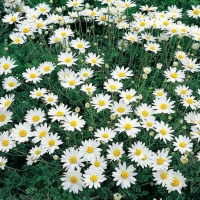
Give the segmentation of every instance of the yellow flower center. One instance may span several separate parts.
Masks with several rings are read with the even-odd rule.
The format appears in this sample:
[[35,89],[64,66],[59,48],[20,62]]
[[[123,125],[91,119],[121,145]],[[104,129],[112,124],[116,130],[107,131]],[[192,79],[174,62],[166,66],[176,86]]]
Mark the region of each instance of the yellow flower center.
[[105,21],[106,20],[106,16],[104,15],[102,16],[101,17],[101,21]]
[[128,123],[127,124],[126,123],[124,127],[126,130],[130,130],[132,127],[132,125]]
[[2,114],[0,114],[0,122],[4,122],[6,119],[6,115]]
[[48,145],[49,143],[50,148],[51,147],[55,145],[55,140],[51,139],[53,140],[49,140]]
[[40,8],[41,13],[42,12],[45,12],[46,10],[46,8]]
[[181,31],[185,33],[186,32],[188,31],[184,28],[182,28]]
[[3,162],[0,162],[0,166],[4,165],[3,164]]
[[86,72],[84,73],[83,74],[84,77],[88,77],[89,74]]
[[186,143],[184,142],[180,142],[179,145],[180,147],[185,148],[186,147]]
[[180,59],[184,58],[184,55],[180,54],[178,56],[179,60]]
[[130,100],[132,97],[132,95],[131,94],[127,94],[126,97],[126,99]]
[[11,103],[10,99],[9,101],[8,99],[4,104],[5,107],[8,107]]
[[9,20],[13,22],[17,20],[17,18],[13,16],[14,17],[9,18],[11,19]]
[[135,154],[137,156],[141,155],[142,151],[140,149],[136,149]]
[[73,60],[70,58],[66,58],[65,61],[67,63],[69,63]]
[[53,102],[54,99],[51,97],[49,97],[48,100],[49,102]]
[[166,179],[168,177],[167,173],[163,172],[160,174],[161,179]]
[[191,98],[189,98],[185,101],[189,104],[192,104],[193,103],[193,99]]
[[161,129],[160,132],[162,135],[166,135],[167,133],[165,129]]
[[163,23],[166,27],[167,25],[168,27],[169,23],[168,21],[164,21]]
[[3,65],[3,67],[5,70],[9,69],[10,65],[6,63],[6,64]]
[[21,137],[25,137],[27,135],[27,131],[25,130],[21,130],[19,133],[20,138]]
[[80,43],[78,44],[77,45],[78,48],[83,48],[83,44]]
[[64,112],[60,111],[58,111],[56,115],[56,116],[60,117],[64,115]]
[[2,145],[4,146],[8,146],[9,144],[9,140],[6,140],[6,139],[2,141]]
[[154,51],[156,48],[155,46],[150,46],[150,50]]
[[93,58],[91,61],[94,65],[95,64],[97,63],[97,60]]
[[122,107],[120,107],[116,110],[120,113],[126,112],[124,111],[126,110]]
[[117,89],[116,85],[110,85],[110,89],[115,90]]
[[76,176],[72,176],[70,177],[70,181],[72,184],[76,184],[78,182],[78,178]]
[[148,117],[149,114],[148,111],[144,110],[143,109],[142,114],[144,117]]
[[73,6],[77,7],[79,4],[77,1],[75,2],[73,2]]
[[144,162],[147,158],[146,154],[145,156],[144,154],[142,159]]
[[106,104],[104,100],[100,100],[98,104],[100,105],[98,106],[104,106]]
[[151,128],[152,124],[151,122],[147,122],[146,124],[149,128],[150,126]]
[[163,164],[165,160],[162,158],[158,158],[157,160],[157,164],[160,165],[162,165]]
[[30,29],[26,27],[26,28],[23,29],[23,33],[27,33],[31,30]]
[[99,178],[95,175],[92,175],[90,178],[90,179],[92,182],[96,182],[98,179]]
[[70,158],[70,162],[71,164],[75,164],[77,161],[77,160],[76,156],[71,156]]
[[145,26],[146,24],[145,20],[144,22],[143,20],[141,23],[140,21],[140,26]]
[[65,37],[67,35],[66,32],[62,32],[61,35],[63,37]]
[[121,72],[117,75],[120,77],[124,77],[125,75],[125,73],[123,72]]
[[41,93],[40,91],[36,93],[36,96],[39,97],[42,95],[42,91]]
[[92,146],[88,146],[86,152],[90,154],[94,152],[94,148]]
[[179,180],[175,178],[174,179],[171,184],[173,186],[178,186],[179,184]]
[[96,14],[96,12],[92,11],[90,14],[90,16],[95,16]]
[[130,5],[130,3],[124,3],[124,7],[129,7]]
[[30,76],[30,78],[36,78],[37,75],[35,73],[31,73]]
[[200,13],[200,11],[196,9],[193,11],[194,16],[195,15],[199,15]]
[[158,97],[159,96],[163,96],[163,92],[162,91],[158,91],[160,92],[157,92]]
[[54,42],[58,42],[60,40],[57,36],[57,38],[54,38]]
[[173,78],[177,78],[178,76],[178,74],[176,73],[172,73],[171,76]]
[[44,69],[44,71],[48,72],[48,70],[49,72],[51,68],[50,67],[50,66],[45,66]]
[[160,105],[160,108],[163,110],[167,109],[167,104],[164,103]]
[[121,174],[121,176],[123,179],[127,179],[129,177],[129,173],[127,171],[123,171]]
[[40,151],[39,149],[35,151],[35,154],[38,155],[41,153],[41,149]]
[[120,155],[120,151],[121,150],[118,149],[114,150],[113,154],[116,158],[117,157]]
[[39,135],[40,138],[42,138],[46,136],[46,131],[41,131]]
[[184,89],[182,89],[181,92],[181,94],[185,95],[187,91]]
[[37,23],[36,27],[37,26],[39,28],[40,28],[44,25],[41,23]]
[[135,38],[131,36],[130,35],[129,40],[133,42],[134,40],[135,42]]
[[89,87],[87,87],[86,90],[89,91],[92,89]]
[[172,33],[176,33],[178,31],[175,29],[171,29],[171,30]]
[[20,43],[21,41],[21,39],[20,38],[16,38],[13,40],[17,43]]
[[9,82],[8,85],[10,87],[14,87],[15,85],[15,83],[13,82]]
[[95,161],[95,164],[94,162],[95,167],[99,167],[100,166],[100,162],[99,161]]
[[77,126],[77,121],[73,120],[70,122],[70,125],[74,127]]
[[108,138],[109,136],[109,134],[105,133],[103,134],[102,135],[103,138]]
[[37,115],[36,115],[32,117],[32,119],[34,122],[38,122],[40,119],[41,118]]
[[72,81],[69,81],[69,85],[71,86],[75,85],[76,82],[74,80],[70,80]]

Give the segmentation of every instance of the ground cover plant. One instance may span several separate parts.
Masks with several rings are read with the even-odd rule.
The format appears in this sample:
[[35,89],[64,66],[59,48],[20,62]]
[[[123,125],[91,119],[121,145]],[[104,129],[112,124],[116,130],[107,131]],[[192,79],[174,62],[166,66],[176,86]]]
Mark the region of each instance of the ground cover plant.
[[148,5],[126,0],[112,0],[84,1],[83,0],[38,2],[15,0],[6,0],[2,3],[1,16],[0,77],[0,199],[53,199],[57,200],[68,199],[169,199],[199,199],[200,171],[200,120],[199,53],[200,29],[198,25],[200,14],[200,7],[195,1],[191,1],[190,7],[181,8],[174,5]]

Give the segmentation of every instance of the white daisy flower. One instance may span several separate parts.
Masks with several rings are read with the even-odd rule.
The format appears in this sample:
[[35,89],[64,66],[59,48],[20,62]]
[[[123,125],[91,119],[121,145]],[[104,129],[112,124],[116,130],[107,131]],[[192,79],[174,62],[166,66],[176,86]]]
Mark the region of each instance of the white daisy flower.
[[129,70],[128,66],[126,69],[123,65],[122,67],[116,66],[116,67],[111,73],[112,78],[118,80],[128,79],[133,76],[133,74],[131,70]]
[[59,149],[59,145],[63,144],[63,143],[60,139],[60,135],[59,137],[57,133],[54,133],[56,134],[51,133],[47,135],[41,139],[41,147],[47,151],[48,151],[49,154],[51,154],[57,149]]
[[174,148],[175,146],[174,151],[178,151],[182,154],[184,154],[186,152],[190,152],[192,151],[193,143],[192,143],[190,138],[186,136],[180,135],[179,136],[174,138],[175,140],[175,142],[173,142]]
[[74,131],[76,130],[81,131],[81,128],[83,128],[85,124],[85,120],[82,119],[82,116],[78,116],[78,114],[72,113],[71,114],[67,114],[63,119],[61,122],[63,127],[64,127],[64,130],[71,131],[75,132]]
[[34,84],[41,81],[42,80],[41,78],[41,74],[40,70],[35,68],[36,67],[33,67],[29,69],[26,69],[26,72],[22,73],[23,77],[24,77],[26,82],[33,82]]
[[121,165],[119,162],[119,166],[115,168],[115,172],[112,173],[113,178],[114,176],[114,181],[118,182],[115,184],[118,186],[120,185],[122,188],[123,189],[125,188],[126,189],[131,187],[131,184],[135,184],[136,180],[135,175],[136,177],[137,173],[135,173],[135,169],[136,170],[134,166],[132,165],[131,165],[127,167],[125,162],[124,161]]
[[6,131],[0,134],[0,151],[5,152],[10,152],[8,151],[16,146],[15,141],[13,141],[12,135],[10,135],[8,131]]
[[90,64],[92,65],[90,66],[95,66],[95,65],[99,67],[101,67],[102,63],[103,65],[104,63],[103,57],[102,59],[99,55],[97,55],[94,53],[88,53],[88,55],[86,57],[86,62]]
[[7,110],[0,109],[0,127],[5,125],[10,122],[12,122],[11,117],[12,119],[12,115],[13,113]]
[[96,109],[97,109],[97,112],[99,112],[107,108],[110,109],[111,103],[112,103],[111,96],[107,94],[103,95],[105,94],[98,94],[94,97],[92,97],[91,102],[92,106]]
[[151,164],[152,170],[156,171],[161,170],[167,170],[170,164],[172,156],[168,156],[168,154],[169,152],[164,150],[164,149],[160,150],[158,150],[156,155],[155,153],[152,157],[152,161]]
[[187,186],[185,182],[186,182],[186,178],[184,177],[180,171],[176,171],[178,172],[173,172],[172,176],[173,180],[169,183],[167,181],[166,187],[168,191],[169,192],[173,191],[177,191],[180,195],[181,194],[181,190],[182,188]]
[[94,187],[96,189],[101,187],[100,183],[101,183],[106,180],[105,175],[104,175],[102,170],[99,170],[95,168],[90,168],[88,169],[84,172],[83,177],[84,177],[83,180],[86,186],[90,188]]
[[69,190],[70,194],[72,192],[76,194],[77,192],[78,194],[78,192],[83,190],[83,187],[85,187],[82,177],[82,173],[79,171],[71,170],[67,170],[69,171],[65,172],[61,178],[62,184],[61,184],[64,190]]
[[0,157],[0,167],[3,171],[5,167],[7,162],[7,158],[4,157]]
[[35,108],[30,110],[29,110],[25,116],[25,121],[29,123],[29,124],[38,125],[38,124],[43,122],[45,119],[45,113],[42,109],[38,108],[39,109]]
[[107,128],[100,127],[102,128],[96,130],[96,132],[94,132],[94,136],[96,137],[96,141],[97,140],[103,141],[107,143],[108,141],[112,141],[116,134],[117,133],[110,128],[105,127]]
[[2,83],[3,90],[4,88],[6,91],[10,91],[17,88],[21,83],[19,83],[17,79],[15,77],[11,76],[10,76],[6,78],[5,78]]
[[73,149],[75,148],[71,147],[70,148],[65,150],[64,152],[63,150],[63,155],[61,157],[61,163],[63,163],[62,167],[67,169],[65,170],[81,170],[81,167],[84,167],[83,161],[84,163],[84,161],[82,152],[78,149]]
[[0,109],[6,109],[11,105],[14,100],[15,96],[14,94],[8,94],[10,95],[5,95],[5,97],[1,97],[0,100]]
[[126,132],[127,135],[132,137],[132,138],[136,137],[136,136],[141,130],[139,129],[140,125],[140,124],[137,119],[132,119],[128,117],[123,118],[122,116],[118,121],[120,123],[116,123],[115,126],[116,127],[118,128],[115,128],[115,131],[119,131],[120,133],[125,132]]
[[11,134],[13,139],[20,144],[20,143],[28,141],[31,136],[31,125],[28,123],[18,123],[20,124],[15,124],[15,126],[16,127],[12,128],[12,130]]
[[17,65],[15,65],[15,60],[13,59],[9,56],[7,58],[3,56],[3,57],[0,58],[0,75],[5,74],[11,73],[11,69],[15,68]]
[[83,141],[82,142],[82,146],[80,148],[80,152],[82,152],[83,156],[83,158],[87,161],[91,161],[91,159],[93,159],[98,156],[99,156],[102,149],[97,147],[101,146],[100,145],[100,142],[92,139],[87,140]]
[[107,155],[107,159],[113,160],[115,161],[120,159],[124,153],[123,146],[123,142],[121,143],[117,143],[119,142],[115,143],[113,141],[112,145],[109,145],[108,148],[110,149],[107,149],[108,154]]
[[57,120],[58,121],[59,121],[63,120],[65,115],[67,115],[71,113],[70,108],[67,107],[67,105],[61,104],[58,106],[59,105],[55,105],[55,107],[51,107],[51,109],[49,109],[48,114],[50,117],[52,121],[53,122]]
[[47,125],[47,123],[43,124],[40,124],[35,127],[35,131],[32,132],[31,137],[35,137],[32,139],[32,142],[36,143],[41,141],[41,139],[45,137],[45,136],[49,134],[50,130],[51,127]]
[[104,89],[110,92],[120,92],[121,88],[122,90],[123,84],[122,83],[116,80],[112,79],[108,79],[105,83],[104,81]]

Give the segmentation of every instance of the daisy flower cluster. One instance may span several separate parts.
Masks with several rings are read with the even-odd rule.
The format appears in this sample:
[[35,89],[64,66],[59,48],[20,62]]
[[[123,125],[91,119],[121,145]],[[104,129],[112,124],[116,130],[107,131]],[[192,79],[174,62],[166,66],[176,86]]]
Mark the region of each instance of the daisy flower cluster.
[[[4,15],[1,21],[12,28],[8,39],[9,45],[21,51],[25,61],[29,58],[29,63],[25,63],[8,51],[4,54],[0,53],[0,82],[2,90],[0,95],[0,168],[3,170],[9,167],[9,154],[26,144],[30,148],[23,151],[26,156],[25,166],[37,167],[37,163],[47,159],[47,163],[52,161],[51,157],[56,158],[57,165],[63,168],[61,178],[63,189],[76,194],[86,189],[106,187],[113,181],[113,187],[118,186],[123,189],[131,189],[133,185],[141,185],[145,183],[139,179],[141,175],[146,169],[151,182],[156,186],[160,186],[169,193],[174,192],[182,193],[190,183],[191,177],[186,173],[190,164],[199,164],[200,158],[200,98],[199,77],[200,65],[198,60],[200,35],[200,27],[194,24],[190,26],[183,22],[183,16],[199,19],[200,13],[200,5],[192,6],[192,10],[185,11],[175,6],[170,6],[164,11],[158,11],[157,7],[145,5],[138,7],[132,0],[98,0],[98,6],[92,6],[82,0],[70,0],[61,8],[53,9],[48,3],[39,3],[33,8],[27,5],[21,0],[10,1],[4,0]],[[138,8],[137,12],[128,12]],[[23,52],[24,48],[29,48],[27,52]]]

